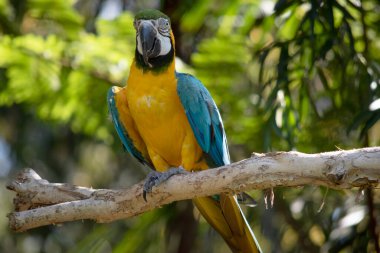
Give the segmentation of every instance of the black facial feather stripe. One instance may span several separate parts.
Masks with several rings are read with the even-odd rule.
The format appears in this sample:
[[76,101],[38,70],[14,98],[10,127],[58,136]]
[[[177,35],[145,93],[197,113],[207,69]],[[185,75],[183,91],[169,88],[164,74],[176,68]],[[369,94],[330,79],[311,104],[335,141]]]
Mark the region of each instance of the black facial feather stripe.
[[167,36],[167,34],[161,33],[159,30],[159,33],[164,37],[171,38],[169,33]]
[[138,68],[142,68],[145,71],[151,71],[157,73],[164,71],[170,64],[173,61],[174,57],[174,50],[172,41],[170,38],[171,48],[168,54],[149,59],[149,63],[153,66],[151,67],[145,64],[145,63],[142,55],[138,52],[137,48],[136,47],[135,54],[136,64]]

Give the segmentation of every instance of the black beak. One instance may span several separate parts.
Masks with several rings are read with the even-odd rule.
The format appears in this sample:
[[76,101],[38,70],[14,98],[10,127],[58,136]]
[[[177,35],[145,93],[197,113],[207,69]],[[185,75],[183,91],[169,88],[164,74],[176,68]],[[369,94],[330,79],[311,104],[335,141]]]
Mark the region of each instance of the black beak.
[[157,57],[160,53],[161,49],[160,40],[158,40],[156,36],[157,32],[153,25],[149,23],[141,23],[141,24],[138,29],[138,31],[140,38],[141,45],[142,47],[143,59],[146,65],[147,65],[151,67],[153,66],[149,63],[149,59],[152,58]]

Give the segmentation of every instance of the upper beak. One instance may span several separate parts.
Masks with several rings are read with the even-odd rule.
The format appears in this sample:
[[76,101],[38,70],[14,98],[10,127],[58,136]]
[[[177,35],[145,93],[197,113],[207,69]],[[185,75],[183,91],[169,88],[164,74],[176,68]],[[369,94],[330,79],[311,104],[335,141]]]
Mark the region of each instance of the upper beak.
[[146,64],[151,67],[152,66],[149,62],[149,59],[155,57],[159,55],[161,49],[160,40],[158,40],[156,36],[157,32],[155,28],[154,28],[152,24],[143,22],[145,23],[141,23],[138,29],[141,45],[142,47],[143,59],[145,63]]

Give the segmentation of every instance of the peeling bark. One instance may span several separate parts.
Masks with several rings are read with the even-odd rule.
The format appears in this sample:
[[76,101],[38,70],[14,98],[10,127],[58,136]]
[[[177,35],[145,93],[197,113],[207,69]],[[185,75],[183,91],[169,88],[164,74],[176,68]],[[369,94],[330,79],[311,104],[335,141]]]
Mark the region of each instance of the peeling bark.
[[254,153],[251,158],[215,169],[174,176],[154,189],[145,202],[142,196],[143,181],[127,189],[114,190],[102,189],[93,189],[65,184],[51,183],[41,178],[33,169],[26,169],[19,173],[17,177],[7,185],[8,189],[18,193],[14,199],[15,211],[8,215],[10,228],[15,231],[24,231],[29,229],[47,225],[85,219],[91,219],[97,222],[109,222],[134,216],[172,202],[197,197],[213,195],[223,192],[235,193],[255,189],[264,189],[281,186],[289,186],[318,185],[338,189],[347,189],[355,187],[365,188],[378,186],[380,179],[380,147],[331,152],[316,154],[306,154],[298,152],[279,152],[263,154]]

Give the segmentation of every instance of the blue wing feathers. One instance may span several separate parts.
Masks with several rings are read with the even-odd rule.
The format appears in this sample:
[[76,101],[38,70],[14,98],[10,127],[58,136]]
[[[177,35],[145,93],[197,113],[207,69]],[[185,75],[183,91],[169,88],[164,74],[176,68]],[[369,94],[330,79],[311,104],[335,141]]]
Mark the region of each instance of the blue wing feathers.
[[113,122],[118,135],[121,140],[123,145],[128,152],[140,162],[149,166],[153,168],[153,166],[150,161],[147,161],[143,156],[139,150],[133,145],[133,141],[132,140],[129,136],[127,131],[120,121],[119,118],[119,114],[116,106],[115,95],[115,94],[112,87],[108,90],[107,99],[109,109],[112,119]]
[[178,82],[177,87],[177,91],[186,113],[188,119],[198,143],[204,152],[210,156],[216,166],[221,166],[229,163],[229,157],[227,143],[222,121],[218,110],[209,92],[202,84],[199,80],[189,74],[177,73],[177,78]]

